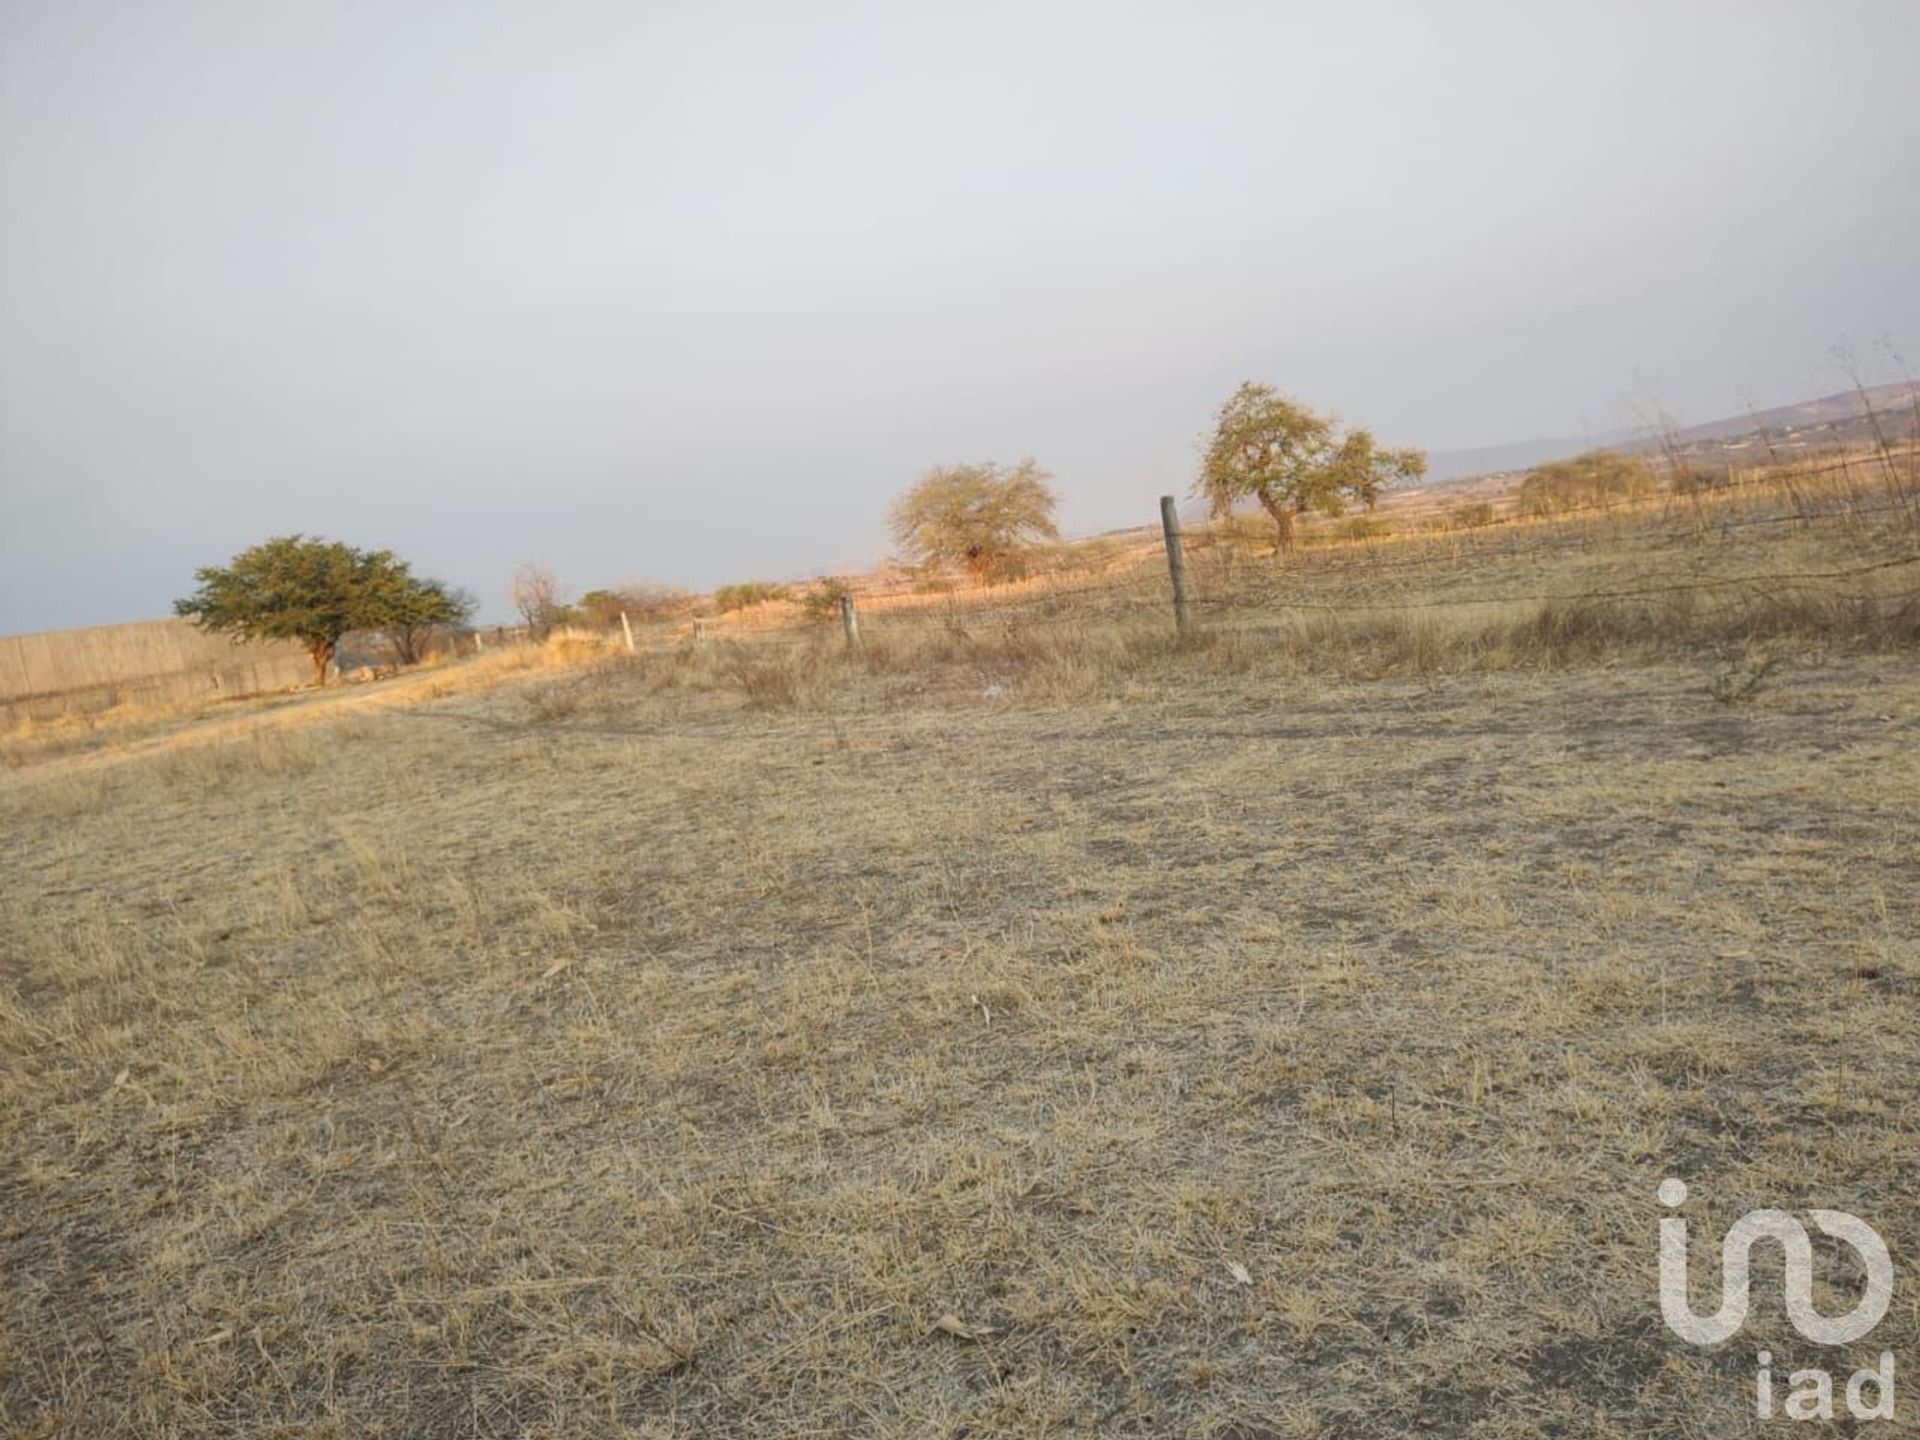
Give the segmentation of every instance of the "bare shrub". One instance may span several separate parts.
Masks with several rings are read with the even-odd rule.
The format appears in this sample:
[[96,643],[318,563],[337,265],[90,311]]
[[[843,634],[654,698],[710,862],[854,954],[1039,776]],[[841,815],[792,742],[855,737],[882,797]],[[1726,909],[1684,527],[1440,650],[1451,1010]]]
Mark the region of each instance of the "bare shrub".
[[1709,693],[1716,702],[1728,706],[1743,703],[1753,698],[1780,663],[1778,655],[1751,652],[1716,675],[1709,688]]
[[580,713],[583,708],[583,695],[578,685],[561,682],[541,684],[523,692],[522,702],[529,720],[539,723],[547,723],[572,717]]
[[1489,502],[1472,502],[1451,507],[1444,516],[1444,528],[1455,530],[1475,529],[1495,523],[1497,516],[1495,506]]
[[712,598],[715,609],[720,613],[726,614],[787,598],[788,590],[786,586],[771,582],[749,581],[723,586],[714,591]]
[[575,629],[564,629],[549,635],[541,648],[541,662],[549,667],[570,668],[612,659],[617,653],[612,642],[603,634]]
[[724,674],[741,693],[752,710],[776,710],[796,708],[819,694],[825,656],[809,648],[729,646],[725,649],[721,663]]
[[1389,522],[1381,518],[1372,516],[1352,516],[1337,521],[1328,529],[1329,538],[1338,541],[1361,541],[1386,537],[1393,532]]
[[566,588],[550,569],[536,564],[527,564],[516,573],[510,593],[512,604],[523,620],[531,638],[543,641],[556,625],[563,623],[567,613]]

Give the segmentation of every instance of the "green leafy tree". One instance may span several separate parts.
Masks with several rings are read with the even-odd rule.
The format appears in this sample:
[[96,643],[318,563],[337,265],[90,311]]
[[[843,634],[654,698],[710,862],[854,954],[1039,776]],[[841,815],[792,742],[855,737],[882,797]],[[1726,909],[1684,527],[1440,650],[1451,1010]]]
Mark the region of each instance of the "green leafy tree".
[[929,470],[894,506],[889,520],[896,543],[925,566],[962,566],[980,586],[1019,573],[1033,547],[1060,538],[1053,518],[1056,502],[1047,474],[1030,458],[1010,468],[990,463],[945,466]]
[[1218,411],[1214,433],[1204,456],[1194,493],[1206,499],[1215,518],[1223,518],[1246,500],[1259,504],[1276,525],[1276,551],[1292,548],[1298,517],[1310,511],[1337,517],[1355,502],[1371,510],[1386,486],[1425,474],[1426,460],[1421,450],[1381,448],[1366,429],[1347,429],[1263,384],[1247,382]]
[[294,640],[305,646],[314,663],[316,684],[323,684],[341,638],[352,631],[386,630],[406,603],[421,587],[404,562],[387,550],[369,551],[298,534],[271,539],[238,554],[227,567],[205,567],[195,572],[199,587],[193,595],[175,602],[175,611],[210,631],[259,640]]
[[436,579],[413,580],[407,576],[385,604],[386,617],[383,627],[400,665],[413,665],[423,659],[434,635],[449,628],[467,625],[477,609],[477,599],[469,592]]

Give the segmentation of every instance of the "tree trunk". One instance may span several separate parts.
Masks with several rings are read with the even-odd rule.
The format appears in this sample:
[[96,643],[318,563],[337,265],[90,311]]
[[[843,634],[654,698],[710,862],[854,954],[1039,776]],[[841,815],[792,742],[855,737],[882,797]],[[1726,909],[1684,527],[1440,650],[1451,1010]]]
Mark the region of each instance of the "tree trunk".
[[309,639],[306,643],[315,668],[314,684],[318,687],[322,687],[326,684],[327,670],[335,655],[335,642],[327,639]]
[[1297,509],[1286,504],[1276,497],[1263,493],[1258,497],[1261,504],[1275,523],[1277,532],[1275,550],[1276,554],[1292,550],[1294,543],[1294,516]]

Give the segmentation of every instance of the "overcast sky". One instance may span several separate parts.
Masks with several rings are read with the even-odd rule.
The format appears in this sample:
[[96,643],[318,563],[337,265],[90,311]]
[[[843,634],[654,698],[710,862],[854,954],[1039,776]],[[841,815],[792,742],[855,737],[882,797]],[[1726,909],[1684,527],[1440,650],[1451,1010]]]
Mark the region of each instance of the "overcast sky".
[[1849,336],[1878,378],[1898,378],[1882,336],[1920,363],[1920,5],[1907,0],[1460,4],[686,4],[0,0],[0,632],[163,615],[195,569],[272,534],[298,530],[400,551],[422,571],[474,588],[499,618],[514,567],[540,560],[578,589],[640,577],[695,587],[868,564],[885,553],[885,506],[930,463],[1034,455],[1055,474],[1069,531],[1150,521],[1156,494],[1187,487],[1210,412],[1241,378],[1260,378],[1401,443],[1440,449],[1616,428],[1653,406],[1692,422],[1841,389],[1828,348]]

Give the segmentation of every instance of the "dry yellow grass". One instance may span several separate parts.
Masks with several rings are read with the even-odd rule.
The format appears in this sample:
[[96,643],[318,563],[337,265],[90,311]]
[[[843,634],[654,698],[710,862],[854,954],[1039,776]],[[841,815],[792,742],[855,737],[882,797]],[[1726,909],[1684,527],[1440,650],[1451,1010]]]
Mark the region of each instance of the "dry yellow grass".
[[0,768],[12,769],[58,762],[114,761],[151,752],[204,745],[268,731],[304,727],[345,716],[476,693],[543,675],[575,673],[618,651],[610,637],[564,632],[541,646],[513,645],[452,661],[442,661],[374,682],[239,698],[212,704],[181,706],[121,706],[105,712],[78,714],[41,722],[22,719],[0,734]]
[[[1920,670],[1897,592],[1880,577],[1800,593],[1752,586],[1723,609],[1641,611],[1522,602],[1345,620],[1253,600],[1447,597],[1459,568],[1367,574],[1305,566],[1210,580],[1209,636],[1184,646],[1124,591],[871,622],[863,654],[822,636],[670,649],[271,729],[27,765],[1,776],[0,1155],[0,1416],[15,1433],[64,1436],[1129,1435],[1737,1435],[1751,1433],[1751,1351],[1819,1363],[1762,1285],[1747,1334],[1717,1353],[1682,1345],[1659,1325],[1654,1186],[1684,1174],[1703,1232],[1756,1205],[1841,1207],[1873,1221],[1904,1265],[1920,1241],[1911,1205],[1920,974]],[[1688,540],[1658,574],[1834,568],[1899,551],[1897,533],[1792,533],[1765,542]],[[1578,550],[1464,558],[1486,590],[1651,573],[1640,534]],[[1871,1347],[1920,1364],[1920,1313],[1906,1273]]]

